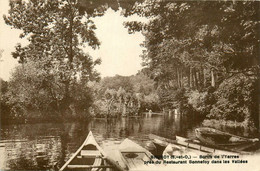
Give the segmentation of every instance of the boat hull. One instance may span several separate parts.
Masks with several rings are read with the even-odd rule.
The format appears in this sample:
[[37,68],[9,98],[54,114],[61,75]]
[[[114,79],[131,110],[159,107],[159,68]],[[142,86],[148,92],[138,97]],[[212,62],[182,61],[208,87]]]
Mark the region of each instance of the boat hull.
[[106,161],[106,154],[98,144],[95,139],[91,131],[90,131],[86,139],[79,149],[72,155],[68,161],[64,164],[60,170],[61,171],[65,170],[67,171],[71,170],[98,171],[96,170],[103,171],[110,171],[115,170],[113,166]]
[[[204,153],[211,154],[239,154],[240,152],[233,151],[220,149],[217,149],[213,147],[210,147],[202,145],[201,144],[199,141],[195,140],[193,140],[178,136],[174,137],[175,140],[169,139],[152,134],[150,134],[149,137],[157,147],[157,145],[161,146],[165,148],[170,144],[179,146],[180,147],[179,150],[175,148],[175,151],[183,151],[188,152],[192,151],[197,153],[198,154]],[[184,147],[185,147],[185,149],[181,148]]]
[[127,167],[127,170],[152,170],[152,167],[155,165],[148,165],[143,163],[150,161],[155,160],[155,158],[150,152],[134,142],[128,139],[126,139],[120,144],[119,149],[119,153],[120,151],[122,161],[124,162]]
[[259,140],[257,139],[251,139],[242,137],[224,132],[211,128],[198,128],[196,129],[195,130],[196,136],[200,141],[201,143],[217,148],[233,150],[245,150],[245,149],[255,145],[258,144]]

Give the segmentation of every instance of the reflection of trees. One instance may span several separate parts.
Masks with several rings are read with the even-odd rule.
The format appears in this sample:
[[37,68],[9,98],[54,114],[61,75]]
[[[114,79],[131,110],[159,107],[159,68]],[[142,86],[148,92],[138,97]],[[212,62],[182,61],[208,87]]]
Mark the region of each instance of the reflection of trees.
[[122,117],[121,120],[121,124],[119,130],[119,136],[122,137],[128,137],[129,133],[128,126],[128,118],[124,117]]
[[167,115],[169,114],[164,115],[164,117],[159,120],[159,126],[155,133],[158,135],[172,139],[173,137],[177,135],[185,137],[188,137],[188,132],[193,132],[193,129],[196,124],[197,126],[197,122],[192,118],[194,117],[188,117],[184,115],[171,113],[171,114]]
[[138,123],[138,132],[141,132],[143,127],[142,126],[142,121],[144,120],[140,119],[137,119]]
[[[13,170],[21,169],[26,170],[36,170],[43,169],[45,170],[50,168],[57,163],[57,167],[61,167],[69,157],[69,155],[75,152],[82,143],[91,129],[97,137],[97,140],[120,139],[131,136],[136,138],[137,141],[146,139],[149,133],[153,133],[168,138],[172,138],[176,135],[187,137],[191,137],[194,133],[193,129],[195,124],[193,120],[185,117],[181,118],[176,118],[173,116],[142,118],[116,118],[91,120],[92,124],[86,123],[75,123],[53,124],[39,124],[31,125],[31,129],[41,130],[38,135],[36,130],[30,130],[28,126],[17,126],[16,128],[13,126],[3,129],[4,137],[9,141],[5,141],[4,154],[6,166]],[[250,131],[251,130],[237,129],[227,129],[226,130],[235,133]],[[16,132],[18,137],[24,138],[20,141],[18,139],[6,138],[7,137],[15,137]],[[27,135],[30,139],[24,139]],[[18,129],[22,130],[19,133]]]
[[3,139],[6,139],[5,154],[4,154],[7,167],[9,167],[13,170],[21,169],[26,170],[33,169],[31,170],[47,169],[53,167],[57,163],[59,167],[66,161],[68,156],[75,151],[79,147],[86,137],[88,132],[88,123],[68,123],[66,124],[37,124],[19,125],[13,126],[15,125],[4,126],[2,131]]
[[66,148],[68,140],[68,138],[67,134],[63,131],[64,132],[60,135],[61,145],[61,155],[59,160],[58,163],[57,162],[59,168],[64,164],[66,157]]
[[62,128],[61,126],[60,142],[61,146],[60,157],[57,161],[57,167],[61,167],[68,159],[71,154],[74,153],[83,142],[85,139],[89,131],[89,122],[83,123],[82,124],[73,122],[75,123],[69,123],[63,124]]
[[26,158],[26,156],[20,153],[20,155],[18,155],[16,159],[13,159],[9,160],[7,165],[10,169],[11,170],[19,170],[23,169],[26,170],[35,170],[36,168],[34,161],[30,158],[28,158],[30,159]]
[[7,153],[6,155],[7,159],[7,167],[8,167],[13,170],[18,170],[16,169],[23,170],[32,170],[47,169],[52,168],[52,167],[59,157],[60,157],[61,145],[58,138],[56,137],[50,137],[46,138],[37,139],[32,141],[27,141],[19,142],[15,142],[7,143],[5,149]]
[[104,138],[110,138],[116,135],[115,134],[116,129],[118,126],[117,118],[106,118],[105,123],[105,131],[104,131],[105,133]]
[[137,133],[141,133],[143,130],[143,123],[144,125],[143,119],[139,118],[129,118],[125,117],[127,118],[121,118],[120,131],[119,136],[122,137],[126,137],[130,135],[130,134],[132,135],[136,135]]
[[165,116],[159,120],[158,126],[158,130],[156,130],[157,133],[156,134],[161,136],[169,138],[173,138],[174,134],[175,136],[176,131],[178,128],[178,124],[176,124],[174,119],[172,117],[168,116]]

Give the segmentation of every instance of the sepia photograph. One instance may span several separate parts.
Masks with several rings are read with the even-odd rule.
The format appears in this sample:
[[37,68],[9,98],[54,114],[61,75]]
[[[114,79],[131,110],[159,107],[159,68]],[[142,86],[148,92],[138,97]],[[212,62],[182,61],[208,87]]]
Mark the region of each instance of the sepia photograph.
[[220,0],[0,0],[0,171],[28,171],[189,171],[260,171],[260,45],[260,1]]

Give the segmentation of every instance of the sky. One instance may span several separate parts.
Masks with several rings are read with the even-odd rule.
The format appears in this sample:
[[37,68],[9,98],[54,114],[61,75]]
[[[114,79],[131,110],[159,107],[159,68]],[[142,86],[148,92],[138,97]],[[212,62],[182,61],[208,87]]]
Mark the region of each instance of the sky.
[[[96,35],[101,42],[100,48],[95,50],[88,47],[84,50],[89,53],[94,59],[101,58],[102,62],[101,64],[95,68],[100,72],[102,77],[109,76],[120,75],[127,76],[135,74],[141,69],[141,60],[140,56],[142,52],[140,45],[144,40],[144,36],[140,33],[128,34],[127,28],[123,27],[123,22],[133,20],[137,20],[146,21],[136,15],[126,18],[120,15],[121,9],[116,12],[109,8],[102,17],[97,17],[92,20],[95,22],[97,28]],[[5,24],[2,15],[8,13],[9,5],[8,7],[9,0],[0,0],[0,49],[4,50],[2,54],[2,60],[0,63],[0,78],[8,81],[10,77],[12,71],[17,64],[18,66],[17,60],[12,58],[11,52],[15,51],[15,46],[18,42],[24,45],[28,44],[28,40],[19,38],[20,30],[13,29],[9,26]]]

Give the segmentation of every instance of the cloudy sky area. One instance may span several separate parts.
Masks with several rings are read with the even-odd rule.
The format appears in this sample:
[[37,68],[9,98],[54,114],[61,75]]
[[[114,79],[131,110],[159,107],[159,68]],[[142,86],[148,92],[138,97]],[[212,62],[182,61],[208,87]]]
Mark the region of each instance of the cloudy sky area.
[[[113,76],[117,74],[127,76],[137,73],[141,68],[141,59],[139,56],[142,52],[140,45],[144,39],[141,33],[129,34],[128,33],[127,29],[123,27],[123,22],[127,21],[136,20],[143,20],[136,16],[126,18],[120,15],[120,10],[116,12],[108,8],[104,16],[94,18],[94,21],[97,27],[96,34],[98,38],[101,42],[100,48],[96,50],[92,50],[91,48],[86,48],[86,49],[94,59],[101,58],[103,63],[95,68],[100,72],[102,77],[109,76]],[[0,49],[3,49],[4,51],[2,55],[2,62],[0,62],[0,77],[7,81],[10,77],[10,73],[14,68],[17,64],[17,60],[12,58],[11,53],[15,50],[14,46],[18,43],[22,43],[22,45],[26,45],[28,40],[19,38],[20,30],[13,29],[9,26],[5,24],[2,16],[8,12],[9,6],[8,7],[9,0],[0,0]]]

